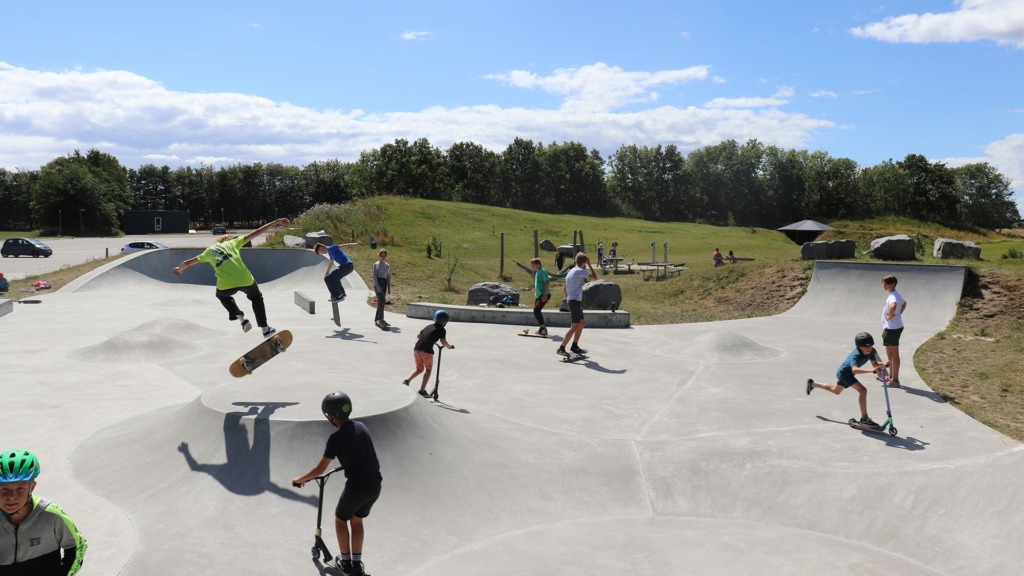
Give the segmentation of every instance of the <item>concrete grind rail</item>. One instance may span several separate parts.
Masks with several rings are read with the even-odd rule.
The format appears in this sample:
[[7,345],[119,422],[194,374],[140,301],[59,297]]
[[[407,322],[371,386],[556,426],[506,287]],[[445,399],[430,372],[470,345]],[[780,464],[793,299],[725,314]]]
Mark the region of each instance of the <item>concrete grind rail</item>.
[[[514,574],[869,574],[934,575],[1019,574],[1024,563],[1024,448],[945,404],[917,375],[912,360],[918,346],[944,327],[954,313],[966,270],[961,267],[819,263],[807,294],[790,312],[774,317],[711,323],[586,330],[581,344],[590,351],[588,360],[564,365],[554,353],[564,329],[552,329],[553,339],[519,338],[515,326],[452,322],[447,332],[456,349],[443,353],[441,403],[423,400],[401,382],[412,368],[412,344],[426,321],[386,313],[392,333],[373,327],[374,310],[352,293],[367,287],[352,273],[339,329],[323,314],[310,315],[293,303],[295,289],[326,302],[323,259],[303,250],[247,250],[244,255],[264,290],[271,325],[294,333],[292,348],[245,379],[230,378],[227,365],[260,338],[230,322],[213,295],[212,279],[172,278],[169,269],[186,257],[167,249],[125,258],[0,319],[5,410],[3,445],[36,450],[44,466],[37,491],[62,505],[90,541],[83,574],[124,575],[321,574],[310,558],[315,521],[316,484],[294,490],[289,481],[315,464],[332,429],[319,412],[320,398],[341,389],[353,398],[354,417],[370,427],[382,465],[384,491],[368,520],[364,559],[371,574],[468,576]],[[856,412],[856,394],[803,393],[807,377],[829,380],[860,330],[880,338],[881,276],[892,272],[908,302],[901,379],[906,389],[891,392],[898,438],[854,431],[845,424]],[[864,377],[872,416],[885,414],[881,388]],[[344,482],[340,475],[328,482],[325,510],[328,519]],[[330,519],[324,521],[324,539],[337,551]]]

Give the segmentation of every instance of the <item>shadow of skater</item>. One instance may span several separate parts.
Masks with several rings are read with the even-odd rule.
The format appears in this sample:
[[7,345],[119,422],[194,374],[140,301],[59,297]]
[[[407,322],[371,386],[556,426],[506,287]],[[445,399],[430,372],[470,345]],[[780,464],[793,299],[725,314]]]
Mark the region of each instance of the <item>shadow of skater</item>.
[[[227,462],[219,464],[205,464],[197,462],[191,453],[187,442],[182,442],[178,447],[191,471],[207,473],[223,485],[226,489],[235,494],[250,496],[268,492],[281,497],[317,506],[317,496],[301,496],[289,488],[276,485],[270,478],[270,416],[276,410],[297,403],[253,403],[235,402],[234,405],[249,407],[245,412],[237,411],[225,414],[223,426],[225,449]],[[250,447],[247,428],[243,420],[244,416],[255,416],[253,423],[253,439]]]

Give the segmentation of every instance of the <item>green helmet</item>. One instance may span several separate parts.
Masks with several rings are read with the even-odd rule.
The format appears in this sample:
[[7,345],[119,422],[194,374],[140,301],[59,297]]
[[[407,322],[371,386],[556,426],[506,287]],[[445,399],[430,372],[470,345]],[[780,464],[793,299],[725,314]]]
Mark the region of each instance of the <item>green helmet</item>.
[[13,450],[0,453],[0,483],[20,482],[36,478],[40,472],[40,464],[37,458],[32,452],[25,450]]

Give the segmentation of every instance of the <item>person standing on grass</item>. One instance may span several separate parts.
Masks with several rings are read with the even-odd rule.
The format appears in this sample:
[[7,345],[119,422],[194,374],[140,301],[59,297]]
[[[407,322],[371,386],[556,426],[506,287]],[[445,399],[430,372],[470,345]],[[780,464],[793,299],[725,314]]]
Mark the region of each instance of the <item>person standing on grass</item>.
[[533,258],[530,263],[535,272],[534,277],[534,281],[535,299],[533,311],[534,315],[538,322],[539,327],[535,334],[548,335],[542,310],[551,297],[550,286],[550,276],[546,269],[542,268],[542,261],[538,258]]
[[889,274],[882,279],[883,289],[888,293],[882,313],[881,320],[883,329],[882,334],[882,342],[885,349],[887,359],[891,366],[891,379],[889,386],[893,388],[901,388],[899,377],[900,360],[899,347],[900,339],[904,326],[902,319],[902,314],[908,304],[896,289],[897,279],[895,275]]
[[570,313],[571,325],[556,353],[569,358],[565,344],[571,341],[571,352],[578,355],[584,355],[587,351],[579,347],[579,340],[585,325],[582,303],[583,297],[583,288],[586,282],[598,279],[596,273],[592,267],[588,256],[583,252],[578,252],[575,257],[575,265],[567,274],[565,278],[565,290],[567,301],[567,306]]

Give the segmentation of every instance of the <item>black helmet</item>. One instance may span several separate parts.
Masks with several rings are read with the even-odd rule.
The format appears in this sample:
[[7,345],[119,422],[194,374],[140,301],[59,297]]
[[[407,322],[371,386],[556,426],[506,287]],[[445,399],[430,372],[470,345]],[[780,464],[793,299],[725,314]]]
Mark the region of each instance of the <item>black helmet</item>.
[[323,414],[328,418],[333,418],[346,419],[350,417],[352,409],[352,404],[348,395],[342,392],[333,392],[324,397],[321,404]]
[[874,342],[873,338],[870,333],[864,332],[860,332],[855,337],[855,345],[859,347],[864,346],[873,346]]
[[442,321],[442,320],[447,321],[450,317],[449,313],[445,310],[441,309],[442,310],[437,310],[434,314],[433,318],[435,323]]

